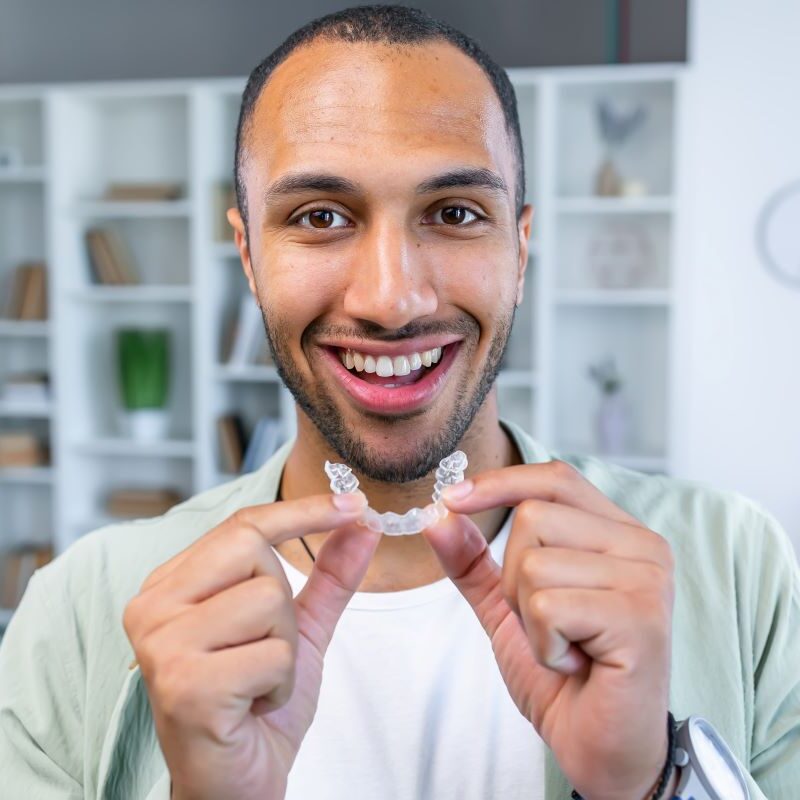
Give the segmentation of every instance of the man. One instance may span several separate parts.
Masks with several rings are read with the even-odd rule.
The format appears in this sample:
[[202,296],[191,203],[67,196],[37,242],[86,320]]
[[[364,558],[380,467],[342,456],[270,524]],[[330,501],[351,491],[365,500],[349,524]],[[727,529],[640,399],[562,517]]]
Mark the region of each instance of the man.
[[[244,94],[237,143],[237,208],[228,211],[251,291],[260,305],[275,362],[298,403],[298,436],[255,473],[190,499],[160,518],[97,530],[35,575],[0,652],[0,767],[6,796],[215,800],[219,798],[525,798],[615,800],[670,796],[697,764],[675,758],[669,715],[701,714],[712,722],[745,770],[751,798],[794,798],[800,774],[800,585],[786,536],[769,516],[738,496],[605,465],[593,459],[559,461],[522,431],[499,421],[493,383],[522,291],[532,210],[523,203],[522,155],[513,93],[504,74],[473,42],[414,9],[366,6],[323,18],[298,31],[252,73]],[[469,455],[468,480],[445,493],[449,515],[416,536],[384,537],[359,524],[366,500],[378,512],[426,506],[438,461],[458,447]],[[327,459],[352,466],[364,492],[332,496],[322,467]],[[705,769],[715,776],[720,764],[706,754]],[[719,782],[710,797],[735,797]]]

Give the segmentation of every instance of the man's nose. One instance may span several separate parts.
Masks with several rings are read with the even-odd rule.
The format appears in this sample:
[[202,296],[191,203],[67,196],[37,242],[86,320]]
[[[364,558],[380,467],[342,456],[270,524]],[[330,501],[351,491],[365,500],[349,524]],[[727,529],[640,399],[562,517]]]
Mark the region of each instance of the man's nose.
[[420,317],[434,314],[438,307],[438,299],[424,249],[411,230],[396,221],[386,221],[373,225],[363,233],[354,257],[344,298],[344,312],[355,319],[366,320],[388,329],[397,329]]

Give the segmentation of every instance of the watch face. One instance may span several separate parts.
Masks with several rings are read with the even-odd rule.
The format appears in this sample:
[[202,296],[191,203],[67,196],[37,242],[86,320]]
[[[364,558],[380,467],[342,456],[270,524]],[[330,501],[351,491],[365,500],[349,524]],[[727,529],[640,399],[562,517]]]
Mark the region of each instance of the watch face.
[[721,739],[714,728],[703,718],[691,718],[689,731],[692,745],[705,781],[715,793],[716,797],[726,800],[747,800],[748,794],[738,765],[726,744]]

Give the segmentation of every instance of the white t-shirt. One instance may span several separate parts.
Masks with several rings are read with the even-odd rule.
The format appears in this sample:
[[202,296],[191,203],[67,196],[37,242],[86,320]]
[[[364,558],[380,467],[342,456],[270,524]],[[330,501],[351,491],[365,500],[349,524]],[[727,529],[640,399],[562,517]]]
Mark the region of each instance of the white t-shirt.
[[[318,709],[288,778],[287,800],[542,800],[544,791],[544,745],[531,725],[516,708],[503,681],[488,638],[473,611],[451,581],[447,578],[422,587],[387,593],[356,592],[338,624],[326,657]],[[490,544],[493,558],[501,564],[513,514]],[[278,555],[296,596],[307,578]]]

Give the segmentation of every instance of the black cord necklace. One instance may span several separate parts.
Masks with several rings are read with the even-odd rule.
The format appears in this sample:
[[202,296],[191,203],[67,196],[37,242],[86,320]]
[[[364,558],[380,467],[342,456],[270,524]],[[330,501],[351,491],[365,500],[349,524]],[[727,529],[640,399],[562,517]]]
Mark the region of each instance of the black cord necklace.
[[[315,563],[315,557],[303,536],[299,537],[301,543],[311,559],[312,563]],[[277,494],[276,501],[282,501],[282,497],[281,488],[279,484]]]

